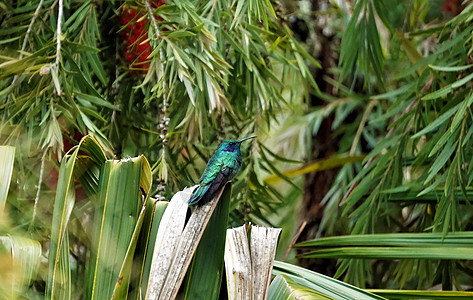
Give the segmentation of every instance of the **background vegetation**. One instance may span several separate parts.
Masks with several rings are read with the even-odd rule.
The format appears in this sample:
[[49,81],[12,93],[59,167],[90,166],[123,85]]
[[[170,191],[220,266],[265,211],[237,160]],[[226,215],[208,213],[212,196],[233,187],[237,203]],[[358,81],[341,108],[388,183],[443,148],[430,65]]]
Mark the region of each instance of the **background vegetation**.
[[[55,281],[74,279],[73,289],[64,292],[71,298],[89,297],[87,261],[95,238],[88,232],[102,210],[97,192],[106,166],[114,171],[111,159],[132,158],[141,166],[132,195],[137,201],[128,235],[131,239],[142,209],[157,200],[168,200],[179,189],[195,184],[218,143],[225,139],[258,135],[258,141],[243,146],[244,164],[232,187],[229,226],[251,223],[284,228],[276,257],[337,278],[389,298],[415,297],[411,294],[377,289],[470,289],[473,274],[471,248],[472,211],[470,207],[473,160],[471,140],[473,130],[471,70],[473,5],[466,1],[415,0],[411,1],[303,1],[282,3],[263,0],[239,1],[149,1],[133,2],[53,0],[0,1],[0,144],[16,147],[3,153],[5,177],[11,179],[0,228],[5,256],[9,258],[15,245],[25,245],[32,257],[40,257],[13,293],[32,298],[50,294]],[[280,263],[276,273],[313,290],[314,275]],[[72,277],[55,280],[51,270],[65,263],[71,268]],[[79,166],[66,181],[60,171],[72,156]],[[63,220],[54,214],[62,200],[70,204]],[[61,240],[67,235],[67,247],[54,249],[54,238]],[[72,148],[88,133],[91,137],[83,148]],[[58,197],[63,184],[75,186]],[[285,252],[297,238],[297,243],[287,258]],[[157,221],[148,220],[149,232]],[[13,173],[7,173],[14,156]],[[428,298],[428,293],[418,292],[419,297]],[[50,261],[63,254],[61,261]],[[10,267],[3,272],[13,274]]]

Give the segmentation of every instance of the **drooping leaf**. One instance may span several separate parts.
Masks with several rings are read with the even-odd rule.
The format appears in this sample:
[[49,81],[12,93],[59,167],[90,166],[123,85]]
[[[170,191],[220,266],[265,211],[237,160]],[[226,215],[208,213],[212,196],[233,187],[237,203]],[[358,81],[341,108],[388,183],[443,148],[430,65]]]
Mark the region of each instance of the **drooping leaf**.
[[289,278],[300,286],[304,286],[316,292],[321,294],[325,297],[328,297],[334,299],[345,299],[349,300],[354,299],[386,299],[363,290],[356,287],[329,277],[297,266],[282,262],[276,261],[274,263],[273,275],[283,275]]
[[[132,256],[135,248],[144,215],[140,190],[142,166],[145,162],[144,156],[121,160],[109,160],[103,165],[99,182],[99,196],[96,205],[96,218],[94,223],[93,256],[89,269],[89,275],[92,280],[89,287],[90,299],[98,299],[111,298],[117,281],[124,284],[117,286],[117,297],[126,293],[130,276]],[[123,277],[119,278],[120,272]]]
[[3,211],[6,201],[9,187],[13,171],[14,158],[15,154],[15,147],[4,146],[0,146],[0,171],[1,169],[0,176],[0,211]]
[[70,216],[75,203],[75,183],[74,172],[79,153],[79,151],[83,151],[87,157],[90,157],[95,164],[100,165],[105,162],[106,157],[100,146],[94,138],[90,136],[85,136],[75,148],[71,149],[71,154],[67,155],[63,158],[59,172],[57,189],[53,212],[51,240],[49,255],[49,269],[47,291],[47,298],[52,299],[56,299],[59,297],[67,297],[61,299],[68,299],[70,296],[70,281],[66,278],[70,278],[70,266],[68,262],[69,254],[67,231]]

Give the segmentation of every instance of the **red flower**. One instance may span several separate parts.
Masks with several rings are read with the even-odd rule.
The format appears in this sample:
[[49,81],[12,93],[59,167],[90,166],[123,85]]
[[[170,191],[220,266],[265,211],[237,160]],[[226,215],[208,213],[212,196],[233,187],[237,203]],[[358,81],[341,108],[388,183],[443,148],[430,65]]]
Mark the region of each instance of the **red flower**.
[[454,16],[458,15],[465,7],[469,3],[472,1],[468,1],[465,5],[462,5],[462,1],[460,0],[444,0],[444,1],[441,8],[442,12]]
[[[145,74],[149,68],[149,56],[152,51],[151,44],[147,41],[148,37],[146,29],[148,28],[146,19],[140,19],[143,17],[143,13],[127,6],[124,6],[120,11],[119,17],[122,26],[126,26],[126,28],[120,32],[125,43],[123,50],[125,59],[128,63],[129,67],[134,66],[141,69]],[[166,3],[162,0],[152,1],[149,3],[154,9]],[[135,75],[137,71],[133,69],[132,73]]]

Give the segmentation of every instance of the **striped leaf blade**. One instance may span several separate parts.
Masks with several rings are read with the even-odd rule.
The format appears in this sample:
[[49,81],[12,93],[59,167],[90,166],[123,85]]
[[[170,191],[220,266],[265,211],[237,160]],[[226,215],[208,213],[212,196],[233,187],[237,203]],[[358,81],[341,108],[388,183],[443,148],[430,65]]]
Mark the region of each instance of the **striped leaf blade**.
[[147,209],[149,213],[146,214],[144,223],[141,234],[138,251],[138,260],[140,260],[137,265],[140,269],[136,271],[140,274],[139,282],[135,285],[140,288],[133,291],[130,299],[139,299],[139,293],[145,294],[148,286],[153,253],[156,241],[157,234],[161,220],[169,202],[165,201],[155,201],[150,199],[148,202]]
[[387,299],[343,282],[321,274],[293,265],[278,261],[274,261],[273,275],[283,275],[288,277],[296,283],[332,299],[351,300],[359,299],[370,300],[375,300]]
[[[90,285],[89,287],[90,299],[111,299],[117,281],[129,280],[129,274],[122,274],[126,277],[118,278],[128,252],[134,251],[130,245],[141,210],[141,203],[140,190],[143,156],[129,159],[117,160],[110,160],[105,163],[102,169],[99,181],[99,192],[94,229],[94,234],[92,250],[95,254],[89,266]],[[126,290],[128,285],[123,285]]]
[[0,146],[0,211],[3,211],[5,204],[12,175],[13,169],[14,160],[15,152],[15,147],[7,146]]
[[185,291],[185,299],[218,299],[219,295],[223,272],[225,243],[228,221],[228,217],[230,204],[231,186],[229,185],[224,190],[204,232],[190,267],[186,276],[187,277],[185,286],[183,287]]
[[38,241],[22,237],[14,236],[0,236],[0,299],[17,299],[19,295],[23,295],[24,289],[28,287],[36,274],[40,265],[41,255],[41,245]]
[[352,246],[390,246],[419,247],[473,247],[473,232],[463,231],[465,232],[452,232],[444,236],[440,233],[395,233],[381,234],[359,235],[353,235],[326,237],[302,242],[295,245],[297,247],[329,247]]
[[[75,190],[74,186],[75,182],[74,172],[76,171],[76,164],[78,160],[85,159],[89,159],[95,164],[101,164],[107,159],[104,153],[98,142],[91,136],[89,135],[82,138],[78,145],[70,150],[70,154],[68,154],[62,159],[59,174],[53,213],[50,247],[49,250],[49,269],[46,296],[47,299],[70,299],[70,282],[70,266],[67,261],[69,253],[67,229],[71,213],[75,203]],[[78,157],[81,150],[81,158]]]
[[427,290],[429,291],[419,290],[400,290],[378,289],[369,289],[369,291],[375,294],[386,297],[390,299],[434,299],[445,300],[466,299],[473,299],[473,292],[467,291],[435,291]]
[[269,288],[268,295],[268,300],[277,300],[281,299],[294,300],[302,299],[307,300],[313,300],[334,299],[324,295],[314,290],[312,290],[303,285],[298,283],[293,280],[288,276],[282,275],[280,274],[275,277],[271,284]]
[[303,257],[310,258],[354,258],[377,259],[432,259],[453,260],[458,259],[469,260],[473,260],[473,248],[449,247],[341,247],[339,248],[330,248],[311,251],[302,255]]

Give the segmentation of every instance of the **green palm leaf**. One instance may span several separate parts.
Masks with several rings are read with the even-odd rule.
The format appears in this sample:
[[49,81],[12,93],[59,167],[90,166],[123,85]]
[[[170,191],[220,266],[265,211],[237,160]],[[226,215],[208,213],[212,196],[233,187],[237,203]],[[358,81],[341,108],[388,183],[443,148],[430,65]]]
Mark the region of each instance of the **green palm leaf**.
[[116,296],[126,295],[131,273],[131,264],[144,216],[145,210],[142,204],[140,186],[144,184],[144,190],[149,190],[149,186],[142,183],[141,178],[150,178],[151,170],[144,155],[136,158],[117,160],[109,160],[103,165],[99,182],[99,192],[94,228],[94,234],[92,252],[93,259],[91,259],[88,272],[91,280],[89,287],[90,299],[111,299],[114,288],[117,284]]
[[0,299],[17,299],[17,296],[22,294],[25,288],[29,286],[39,268],[41,256],[41,244],[37,241],[27,238],[11,236],[0,236]]
[[[90,136],[85,136],[75,148],[71,149],[71,154],[65,156],[62,161],[59,173],[57,191],[54,205],[49,260],[49,270],[47,292],[47,298],[52,299],[70,299],[70,266],[68,262],[69,254],[69,249],[67,229],[71,213],[75,203],[74,173],[77,161],[83,159],[89,160],[98,165],[105,162],[106,157],[100,146],[94,138]],[[79,151],[83,151],[84,154],[79,155]]]
[[15,147],[7,146],[0,146],[0,205],[0,213],[4,209],[9,187],[13,170],[13,166],[15,153]]
[[294,280],[287,276],[279,274],[275,277],[270,286],[269,291],[268,300],[279,300],[281,299],[294,300],[302,299],[307,300],[313,300],[334,299],[307,287],[294,281]]
[[307,257],[330,258],[378,258],[387,259],[408,258],[431,259],[473,259],[473,232],[448,233],[444,238],[442,233],[408,233],[386,234],[357,235],[328,237],[303,242],[295,245],[296,247],[316,249],[305,253],[301,256]]
[[[312,291],[311,295],[318,293],[323,294],[318,299],[354,300],[387,299],[343,282],[315,272],[293,265],[275,260],[274,264],[273,275],[283,275],[291,280],[290,282],[296,283],[298,288],[302,286]],[[280,289],[281,281],[279,280],[271,284],[269,293],[273,299],[282,299],[272,295],[274,295]],[[282,294],[288,294],[287,290],[282,292]]]
[[228,221],[228,216],[230,204],[231,186],[224,190],[216,207],[208,223],[200,241],[191,264],[188,270],[186,283],[183,287],[185,291],[185,299],[218,299],[223,274],[225,241]]
[[367,289],[372,293],[392,299],[435,299],[442,300],[469,299],[473,299],[473,292],[457,291],[433,291],[411,290],[407,290],[371,289]]

